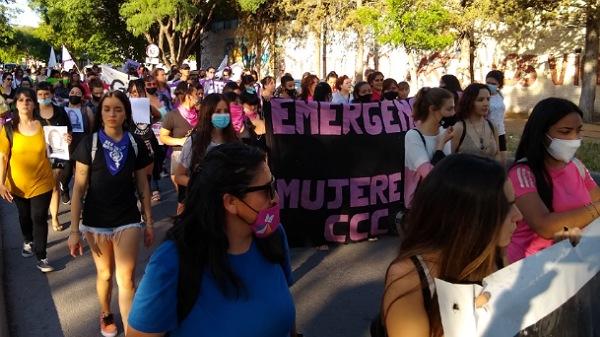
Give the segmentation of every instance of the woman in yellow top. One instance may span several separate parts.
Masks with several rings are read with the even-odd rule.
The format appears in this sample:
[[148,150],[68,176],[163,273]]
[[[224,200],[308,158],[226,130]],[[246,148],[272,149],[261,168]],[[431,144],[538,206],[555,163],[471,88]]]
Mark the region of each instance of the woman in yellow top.
[[34,117],[33,113],[36,107],[36,94],[31,88],[21,88],[15,93],[16,109],[13,120],[0,131],[0,196],[11,204],[14,200],[18,210],[20,224],[24,241],[22,252],[23,257],[31,257],[35,253],[38,260],[37,267],[43,272],[50,272],[54,270],[46,258],[46,249],[48,233],[47,216],[54,183],[50,162],[47,155],[42,125]]

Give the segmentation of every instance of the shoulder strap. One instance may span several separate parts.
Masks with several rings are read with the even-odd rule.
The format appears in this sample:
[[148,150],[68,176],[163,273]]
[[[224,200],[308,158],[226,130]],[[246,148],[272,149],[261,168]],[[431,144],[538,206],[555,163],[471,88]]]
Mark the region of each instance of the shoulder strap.
[[422,288],[423,299],[426,311],[429,312],[433,305],[432,300],[433,294],[431,289],[430,280],[430,275],[425,271],[425,267],[420,257],[416,256],[412,256],[411,259],[416,268],[419,275],[420,280]]
[[414,129],[419,135],[422,141],[426,152],[427,152],[427,146],[426,141],[423,134],[418,129],[418,128],[414,128]]
[[98,150],[98,134],[96,131],[92,136],[92,143],[91,156],[91,160],[90,165],[92,164],[95,158],[97,150]]
[[579,159],[575,158],[573,158],[573,162],[577,167],[578,170],[581,177],[581,178],[585,179],[586,177],[586,169],[584,165]]
[[461,121],[461,122],[463,125],[463,131],[460,138],[459,143],[456,149],[457,154],[466,136],[466,124],[464,120]]
[[138,154],[138,145],[135,139],[131,133],[129,132],[127,132],[127,134],[129,137],[132,147],[133,147],[136,158],[137,158]]

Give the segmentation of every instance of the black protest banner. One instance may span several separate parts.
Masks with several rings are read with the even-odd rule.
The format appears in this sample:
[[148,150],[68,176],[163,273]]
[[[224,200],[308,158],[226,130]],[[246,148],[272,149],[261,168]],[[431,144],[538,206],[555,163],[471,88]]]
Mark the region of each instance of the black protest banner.
[[360,104],[339,104],[272,99],[270,109],[266,109],[267,138],[270,151],[269,163],[276,179],[282,209],[281,216],[292,246],[311,244],[316,245],[328,242],[342,242],[359,241],[375,236],[387,233],[402,205],[402,175],[404,164],[403,136],[406,131],[413,126],[410,103],[403,101],[388,101]]
[[[468,290],[469,285],[448,283],[436,279],[436,288],[445,337],[548,336],[574,337],[585,336],[600,336],[600,259],[600,218],[585,228],[580,243],[574,247],[567,241],[563,241],[496,272],[483,280],[483,288],[477,285]],[[483,291],[488,292],[489,302],[481,308],[475,308],[474,298]]]

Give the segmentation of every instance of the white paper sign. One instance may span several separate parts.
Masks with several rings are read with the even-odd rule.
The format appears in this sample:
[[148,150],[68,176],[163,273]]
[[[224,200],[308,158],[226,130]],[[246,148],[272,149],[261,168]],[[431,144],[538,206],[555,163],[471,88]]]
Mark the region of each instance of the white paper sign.
[[[598,331],[600,324],[595,314],[600,306],[600,299],[594,289],[598,288],[600,263],[600,218],[585,228],[581,241],[574,247],[567,241],[562,241],[534,255],[530,256],[494,273],[483,280],[483,291],[490,293],[489,302],[482,308],[475,309],[473,302],[481,288],[473,287],[474,294],[463,285],[456,285],[436,280],[438,298],[445,337],[489,337],[514,336],[522,333],[532,335],[522,330],[543,328],[536,336],[567,335],[555,330],[566,328],[572,332],[567,336],[591,336],[590,331]],[[573,320],[577,321],[577,326],[560,326]],[[560,310],[564,308],[572,308],[574,302],[577,310]],[[457,314],[454,304],[458,304],[461,313]],[[590,298],[590,288],[592,293],[595,298]]]
[[65,139],[66,135],[68,134],[68,130],[67,126],[43,126],[48,157],[56,159],[69,160],[69,147]]
[[160,130],[162,126],[162,124],[161,122],[157,122],[157,123],[152,124],[152,130],[158,141],[158,144],[162,146],[163,145],[164,145],[160,139]]
[[143,98],[130,98],[131,105],[132,111],[132,118],[136,124],[150,124],[150,103],[149,98],[145,97]]
[[81,133],[85,132],[84,127],[81,109],[77,108],[75,108],[65,107],[65,110],[70,120],[72,128],[72,132],[77,133]]

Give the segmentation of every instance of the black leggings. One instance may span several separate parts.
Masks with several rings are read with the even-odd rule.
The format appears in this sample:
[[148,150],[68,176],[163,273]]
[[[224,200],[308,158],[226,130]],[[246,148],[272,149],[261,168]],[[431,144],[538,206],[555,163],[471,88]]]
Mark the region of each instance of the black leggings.
[[46,249],[48,237],[48,226],[47,222],[49,205],[52,195],[52,191],[30,198],[22,198],[17,196],[13,196],[18,212],[19,220],[24,241],[27,242],[33,242],[36,257],[40,260],[46,258]]

